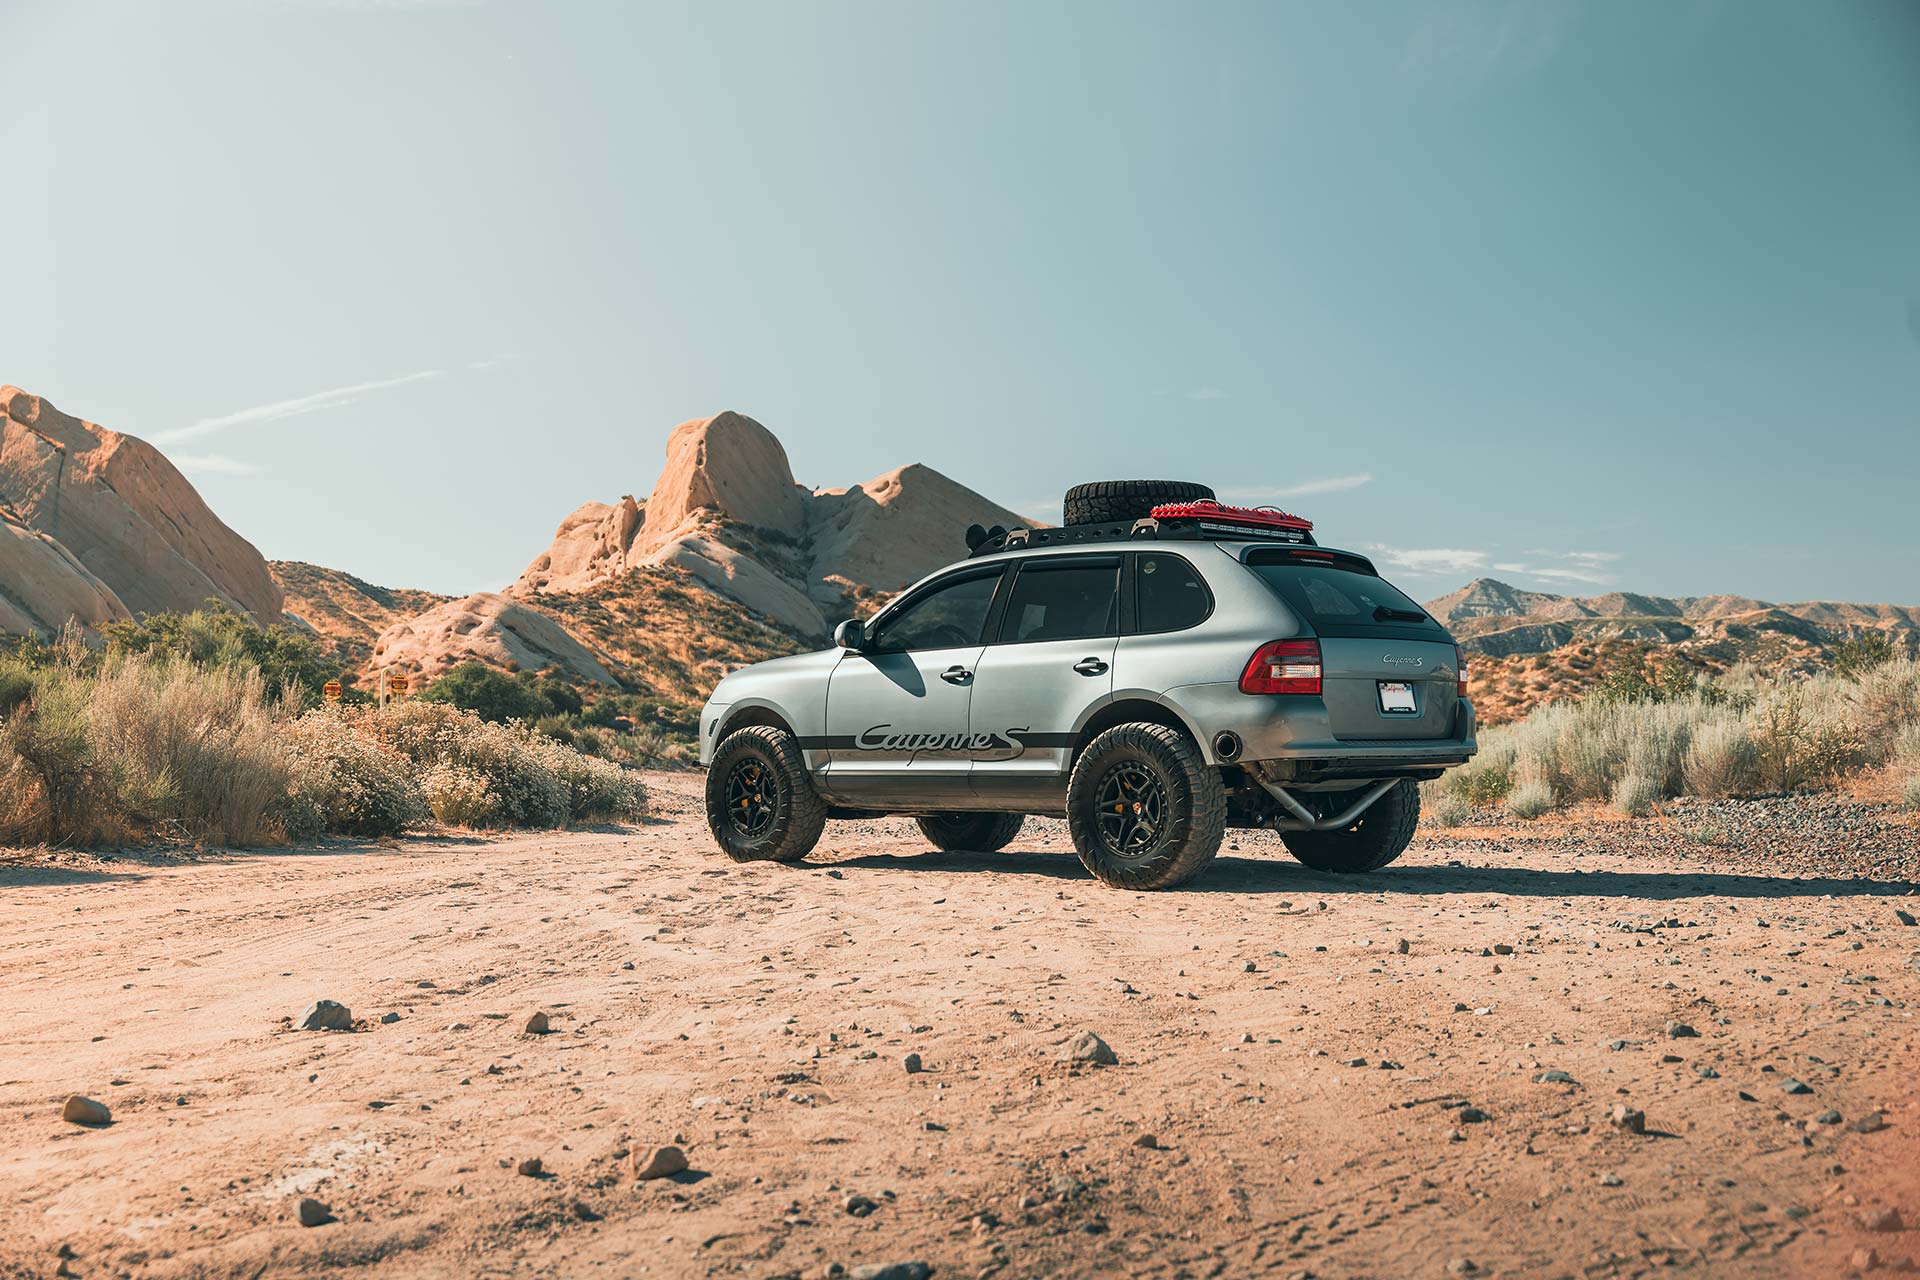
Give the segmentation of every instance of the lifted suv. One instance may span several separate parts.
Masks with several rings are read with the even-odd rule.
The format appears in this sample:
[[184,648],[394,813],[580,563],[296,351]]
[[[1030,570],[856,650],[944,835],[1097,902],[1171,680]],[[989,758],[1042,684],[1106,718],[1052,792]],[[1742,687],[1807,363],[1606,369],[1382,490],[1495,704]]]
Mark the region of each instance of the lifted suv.
[[968,530],[972,557],[919,581],[868,620],[840,624],[835,649],[757,664],[725,677],[703,711],[700,734],[709,824],[721,848],[736,861],[804,858],[830,818],[910,814],[937,848],[996,851],[1015,838],[1027,813],[1066,817],[1082,864],[1109,886],[1144,890],[1179,885],[1212,861],[1227,826],[1275,829],[1298,860],[1321,871],[1368,872],[1394,860],[1411,841],[1418,815],[1418,786],[1475,753],[1475,723],[1460,649],[1442,626],[1380,577],[1366,557],[1316,546],[1307,521],[1268,509],[1222,508],[1201,485],[1127,480],[1080,486],[1068,494],[1066,525],[1058,529]]

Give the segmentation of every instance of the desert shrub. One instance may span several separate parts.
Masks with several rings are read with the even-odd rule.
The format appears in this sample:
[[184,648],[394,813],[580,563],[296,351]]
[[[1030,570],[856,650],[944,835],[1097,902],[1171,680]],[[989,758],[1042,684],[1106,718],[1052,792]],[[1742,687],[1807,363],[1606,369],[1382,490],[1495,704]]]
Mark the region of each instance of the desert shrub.
[[15,658],[0,659],[0,717],[4,717],[26,702],[33,689],[33,671],[25,662]]
[[1889,662],[1897,655],[1889,635],[1879,631],[1866,631],[1851,636],[1834,649],[1831,659],[1831,670],[1843,679],[1857,680],[1864,674]]
[[547,828],[565,825],[570,813],[568,786],[549,763],[568,749],[513,726],[487,722],[475,713],[442,703],[420,700],[389,705],[376,719],[394,747],[421,768],[436,764],[454,764],[486,778],[495,801],[495,817],[508,825]]
[[482,775],[453,764],[439,763],[430,766],[421,773],[420,782],[427,805],[436,819],[447,826],[482,827],[494,811],[495,805],[490,785]]
[[196,666],[179,658],[155,660],[112,658],[89,688],[87,733],[94,758],[106,764],[117,805],[131,827],[213,844],[254,845],[279,838],[277,809],[288,788],[292,769],[280,742],[285,720],[278,707],[270,704],[259,670],[247,665]]
[[590,727],[584,727],[573,731],[571,744],[576,751],[589,756],[601,756],[606,748],[607,736],[601,730]]
[[1543,780],[1535,779],[1518,783],[1508,795],[1505,803],[1507,812],[1513,816],[1523,819],[1537,818],[1554,807],[1555,798],[1551,786]]
[[1757,783],[1757,749],[1753,738],[1742,722],[1725,718],[1709,721],[1697,727],[1689,744],[1683,772],[1685,794],[1710,797],[1726,797],[1753,790]]
[[263,627],[219,600],[209,600],[203,608],[186,613],[164,612],[145,615],[138,620],[105,624],[101,629],[108,658],[138,655],[160,660],[170,659],[203,668],[251,669],[257,671],[265,688],[275,693],[290,685],[299,688],[306,703],[317,702],[323,685],[336,674],[313,637],[279,627]]
[[1699,694],[1700,676],[1683,661],[1675,660],[1662,667],[1655,667],[1644,651],[1637,651],[1608,666],[1586,694],[1586,700],[1601,704],[1645,702],[1658,703],[1693,698]]
[[34,672],[31,691],[0,724],[0,759],[8,762],[7,772],[16,785],[9,809],[14,830],[9,839],[88,845],[118,843],[131,833],[118,807],[111,768],[95,756],[88,733],[90,681],[69,667],[54,667]]
[[533,687],[532,678],[522,673],[511,675],[496,670],[476,660],[469,660],[458,664],[433,681],[417,701],[449,705],[473,713],[483,720],[500,723],[512,720],[534,721],[548,709]]
[[1612,792],[1612,802],[1615,808],[1628,816],[1641,817],[1649,813],[1666,792],[1662,782],[1644,774],[1629,772],[1618,778]]
[[298,840],[327,832],[366,837],[390,837],[426,822],[429,810],[413,765],[405,756],[380,742],[371,730],[370,718],[363,712],[335,707],[309,712],[287,727],[285,744],[293,775],[280,815],[289,834]]
[[1912,723],[1902,726],[1895,736],[1891,760],[1897,765],[1916,772],[1920,772],[1920,717]]
[[1902,787],[1901,796],[1901,807],[1909,812],[1920,811],[1920,772],[1907,777]]
[[545,738],[528,735],[524,747],[554,774],[564,788],[568,819],[574,821],[592,818],[636,818],[645,815],[647,808],[644,784],[636,775],[616,764],[584,755]]
[[425,701],[446,704],[475,713],[482,719],[499,724],[516,720],[533,723],[545,717],[567,717],[580,715],[584,706],[579,693],[554,672],[506,674],[473,659],[460,663],[433,681],[419,698]]
[[1903,734],[1920,724],[1920,662],[1903,658],[1880,663],[1860,673],[1852,686],[1844,690],[1844,705],[1841,712],[1856,728],[1864,752],[1872,763],[1882,763],[1898,754]]
[[[1443,828],[1460,826],[1469,823],[1475,814],[1474,806],[1438,784],[1427,784],[1422,787],[1423,794],[1422,813],[1425,820],[1434,826]],[[1429,792],[1428,786],[1435,788]]]

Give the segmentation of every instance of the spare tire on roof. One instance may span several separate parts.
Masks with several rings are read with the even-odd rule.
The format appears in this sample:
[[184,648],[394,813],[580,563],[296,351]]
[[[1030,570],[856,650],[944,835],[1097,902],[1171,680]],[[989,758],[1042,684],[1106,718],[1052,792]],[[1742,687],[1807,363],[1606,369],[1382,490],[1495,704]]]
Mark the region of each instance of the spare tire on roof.
[[1120,480],[1081,484],[1068,489],[1063,502],[1063,518],[1066,526],[1124,521],[1129,522],[1149,516],[1153,507],[1164,504],[1215,499],[1215,493],[1209,486],[1190,482],[1167,480]]

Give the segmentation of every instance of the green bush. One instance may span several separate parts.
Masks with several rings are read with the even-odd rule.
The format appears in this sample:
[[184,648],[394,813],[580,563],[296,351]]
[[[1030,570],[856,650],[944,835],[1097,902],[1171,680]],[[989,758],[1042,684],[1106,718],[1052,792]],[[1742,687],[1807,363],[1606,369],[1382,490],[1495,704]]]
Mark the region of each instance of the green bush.
[[289,685],[300,689],[305,703],[318,702],[324,684],[336,674],[313,637],[280,627],[263,627],[222,602],[210,599],[204,608],[187,613],[163,612],[145,615],[138,620],[108,623],[101,628],[108,658],[130,655],[182,661],[203,668],[251,669],[257,671],[265,688],[276,695]]
[[1831,668],[1836,675],[1849,680],[1857,680],[1864,674],[1893,660],[1897,654],[1892,641],[1886,633],[1877,630],[1861,632],[1850,637],[1834,649],[1831,660]]
[[549,709],[535,688],[533,679],[524,673],[510,675],[496,670],[476,660],[469,660],[458,664],[432,682],[416,702],[444,704],[473,713],[483,720],[496,723],[518,720],[532,722]]

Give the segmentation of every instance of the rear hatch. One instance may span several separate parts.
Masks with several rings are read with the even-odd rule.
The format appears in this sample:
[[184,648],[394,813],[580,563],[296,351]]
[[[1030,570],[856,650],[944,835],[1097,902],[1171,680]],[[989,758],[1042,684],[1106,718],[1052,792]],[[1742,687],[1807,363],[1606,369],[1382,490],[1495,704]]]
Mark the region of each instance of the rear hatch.
[[1451,738],[1454,732],[1457,697],[1457,652],[1451,636],[1416,603],[1372,572],[1365,561],[1338,553],[1256,548],[1247,554],[1246,564],[1319,638],[1322,662],[1322,694],[1335,738],[1357,742]]

